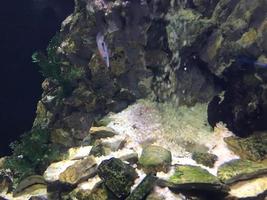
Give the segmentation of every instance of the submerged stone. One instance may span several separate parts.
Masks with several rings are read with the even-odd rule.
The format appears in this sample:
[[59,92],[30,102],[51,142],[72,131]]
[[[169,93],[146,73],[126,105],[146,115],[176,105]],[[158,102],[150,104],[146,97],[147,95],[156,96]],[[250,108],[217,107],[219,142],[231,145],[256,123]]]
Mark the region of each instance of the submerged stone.
[[227,144],[230,150],[231,150],[241,158],[244,159],[255,161],[259,161],[264,159],[267,158],[267,133],[263,133],[259,134],[255,134],[247,138],[240,138],[232,136],[230,137],[225,138],[224,140]]
[[267,174],[267,165],[266,160],[261,162],[254,162],[246,160],[236,159],[238,160],[233,160],[229,162],[225,163],[218,168],[218,173],[217,171],[218,178],[222,181],[227,184],[229,184],[242,180],[250,179],[262,175]]
[[218,157],[216,155],[208,153],[194,152],[193,151],[192,158],[192,159],[196,161],[198,164],[202,164],[203,165],[211,168],[213,167],[215,162],[217,161]]
[[112,137],[118,134],[111,128],[103,126],[100,127],[91,127],[90,131],[89,132],[90,135],[94,140],[103,138]]
[[267,176],[263,176],[263,177],[256,178],[248,180],[240,181],[236,183],[232,184],[231,184],[229,193],[233,196],[239,198],[246,198],[253,197],[257,199],[257,195],[258,197],[261,193],[262,194],[267,191]]
[[96,174],[97,166],[97,165],[94,158],[91,156],[84,159],[85,160],[80,160],[72,165],[66,168],[59,176],[59,181],[62,183],[73,185],[75,185],[82,181],[87,179],[92,176]]
[[15,189],[13,193],[15,195],[21,192],[27,188],[33,185],[37,184],[41,184],[46,185],[45,181],[43,177],[44,176],[37,175],[33,175],[28,177],[27,177],[21,181],[19,183]]
[[130,195],[130,196],[125,199],[127,200],[138,200],[142,199],[152,190],[155,185],[158,178],[152,174],[148,174],[142,181],[133,191]]
[[134,184],[134,182],[138,175],[137,174],[134,168],[129,165],[124,163],[119,159],[115,158],[113,158],[106,160],[102,161],[98,168],[98,174],[99,176],[103,181],[109,190],[113,192],[116,197],[121,198],[126,198],[130,193],[131,188]]
[[202,168],[197,166],[185,165],[181,165],[176,168],[174,174],[169,178],[168,183],[167,183],[170,188],[173,188],[179,190],[194,190],[215,191],[220,191],[224,192],[228,189],[221,183],[217,177],[211,174],[206,170]]
[[147,173],[161,171],[168,171],[168,169],[171,164],[172,160],[172,156],[170,151],[162,147],[154,145],[149,145],[143,149],[139,162],[140,165]]

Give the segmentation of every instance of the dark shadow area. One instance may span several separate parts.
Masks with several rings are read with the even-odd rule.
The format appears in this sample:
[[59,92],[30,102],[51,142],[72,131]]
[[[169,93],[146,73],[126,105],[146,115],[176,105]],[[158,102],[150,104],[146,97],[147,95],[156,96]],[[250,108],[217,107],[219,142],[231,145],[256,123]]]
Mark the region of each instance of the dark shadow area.
[[41,96],[42,91],[41,86],[42,78],[39,72],[38,66],[32,63],[31,56],[35,50],[39,50],[44,51],[49,41],[60,28],[61,22],[74,10],[74,4],[73,0],[30,0],[24,1],[18,0],[6,1],[1,4],[0,11],[0,100],[0,156],[10,154],[9,143],[19,138],[20,135],[26,131],[30,130],[35,116],[36,105]]

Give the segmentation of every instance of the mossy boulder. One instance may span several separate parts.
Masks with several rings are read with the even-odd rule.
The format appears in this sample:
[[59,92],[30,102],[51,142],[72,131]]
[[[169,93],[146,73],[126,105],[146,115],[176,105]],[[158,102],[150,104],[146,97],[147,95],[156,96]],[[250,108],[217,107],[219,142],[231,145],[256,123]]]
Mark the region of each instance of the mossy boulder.
[[253,162],[248,160],[244,160],[238,159],[237,160],[233,160],[229,162],[225,163],[218,168],[218,170],[217,175],[220,180],[227,184],[229,184],[233,183],[237,181],[249,179],[260,176],[266,174],[267,174],[267,162],[266,160],[261,162]]
[[172,156],[170,151],[162,147],[154,145],[149,145],[143,149],[139,162],[140,166],[144,169],[144,171],[148,173],[152,172],[163,171],[168,171],[168,169],[171,164],[172,160]]
[[170,177],[169,182],[172,183],[176,185],[180,184],[193,183],[207,183],[216,184],[220,183],[218,178],[215,176],[211,174],[206,170],[200,167],[196,166],[184,165],[180,165],[182,166],[178,166],[175,170],[175,173]]
[[134,182],[138,175],[137,174],[134,168],[120,160],[116,158],[112,158],[107,160],[102,161],[98,168],[98,174],[99,176],[103,181],[105,185],[116,197],[124,199],[125,198],[130,194],[131,187],[134,185]]
[[216,155],[208,153],[197,152],[193,152],[192,157],[192,159],[196,161],[198,164],[202,164],[203,165],[211,168],[213,167],[215,162],[217,161],[218,157]]
[[217,177],[211,174],[206,170],[198,166],[185,165],[181,165],[181,166],[176,167],[174,174],[168,179],[167,184],[170,188],[172,188],[183,191],[192,190],[217,191],[220,191],[225,192],[228,190],[219,180]]
[[255,134],[247,138],[240,138],[232,136],[230,137],[225,138],[224,140],[227,144],[229,149],[233,151],[236,154],[240,156],[240,158],[255,161],[259,161],[264,159],[267,158],[267,133],[262,133],[260,134]]

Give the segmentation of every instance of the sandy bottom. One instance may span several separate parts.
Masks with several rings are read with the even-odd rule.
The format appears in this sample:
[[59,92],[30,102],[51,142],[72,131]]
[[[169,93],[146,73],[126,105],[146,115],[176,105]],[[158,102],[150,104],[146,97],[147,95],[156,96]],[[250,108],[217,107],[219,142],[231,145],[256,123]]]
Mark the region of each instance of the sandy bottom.
[[140,100],[135,104],[130,106],[122,112],[115,114],[110,114],[109,117],[113,120],[107,125],[119,133],[120,136],[124,135],[127,139],[126,147],[124,148],[135,150],[140,156],[143,147],[149,144],[159,145],[171,151],[173,158],[173,165],[178,164],[185,164],[198,165],[195,161],[191,159],[191,153],[194,151],[201,151],[205,150],[218,156],[218,160],[215,164],[214,168],[203,167],[210,171],[212,174],[216,175],[218,166],[227,161],[238,158],[238,156],[234,155],[227,147],[222,138],[234,135],[221,123],[217,124],[214,130],[208,125],[207,118],[207,104],[198,104],[193,107],[187,107],[183,106],[179,107],[175,107],[169,103],[162,104],[151,102],[147,100]]

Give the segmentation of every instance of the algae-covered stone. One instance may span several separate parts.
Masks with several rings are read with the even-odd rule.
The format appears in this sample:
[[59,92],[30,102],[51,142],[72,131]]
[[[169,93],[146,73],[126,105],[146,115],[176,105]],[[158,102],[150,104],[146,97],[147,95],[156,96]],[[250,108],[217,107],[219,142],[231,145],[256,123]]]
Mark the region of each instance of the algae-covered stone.
[[240,158],[255,161],[263,160],[263,159],[267,158],[267,133],[262,133],[260,134],[255,134],[247,138],[240,138],[232,136],[230,137],[225,138],[224,140],[227,144],[230,150],[231,150],[236,154],[240,156]]
[[125,199],[128,200],[138,200],[142,199],[152,190],[156,183],[156,182],[158,179],[157,177],[151,174],[148,174],[142,181],[133,191],[130,195],[130,196]]
[[136,173],[134,168],[127,164],[123,163],[120,159],[112,158],[107,160],[102,161],[98,168],[98,173],[99,177],[103,180],[108,189],[112,191],[118,198],[126,198],[130,193],[131,186],[133,186],[134,182],[137,177],[137,173]]
[[216,184],[220,183],[217,177],[211,174],[206,170],[202,168],[197,166],[185,165],[180,165],[182,166],[178,166],[175,170],[175,173],[169,178],[169,182],[176,185],[182,184],[195,183],[207,183]]
[[141,156],[139,160],[139,163],[143,168],[146,172],[148,172],[167,171],[170,165],[171,165],[172,159],[171,152],[168,150],[162,147],[154,145],[149,145],[143,149]]
[[217,161],[218,157],[216,155],[208,153],[194,152],[193,151],[192,158],[192,159],[196,161],[198,164],[202,164],[203,165],[211,168],[213,167],[215,162]]
[[229,162],[225,163],[218,168],[218,170],[217,174],[219,179],[227,184],[229,184],[240,180],[244,180],[259,176],[260,175],[267,174],[267,163],[266,161],[258,162],[254,162],[246,160],[236,159],[238,160],[233,160]]
[[217,177],[211,174],[206,170],[202,168],[197,166],[185,165],[181,165],[176,168],[174,174],[169,178],[168,183],[169,187],[174,188],[180,190],[195,190],[216,191],[220,191],[224,192],[228,189],[222,184],[221,183]]

